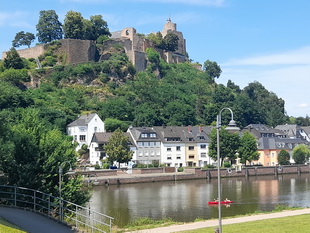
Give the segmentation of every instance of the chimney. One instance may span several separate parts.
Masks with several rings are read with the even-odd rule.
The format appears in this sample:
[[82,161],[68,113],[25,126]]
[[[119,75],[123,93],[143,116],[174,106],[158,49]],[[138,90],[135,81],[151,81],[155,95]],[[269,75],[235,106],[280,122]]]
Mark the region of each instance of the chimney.
[[188,129],[189,134],[191,131],[191,126],[189,124]]
[[199,126],[199,131],[201,134],[203,130],[202,127],[203,126]]

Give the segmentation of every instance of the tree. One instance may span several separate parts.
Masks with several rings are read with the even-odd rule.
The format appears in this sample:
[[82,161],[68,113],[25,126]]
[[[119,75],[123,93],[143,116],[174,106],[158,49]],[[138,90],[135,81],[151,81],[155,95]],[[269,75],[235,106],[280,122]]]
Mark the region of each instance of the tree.
[[113,132],[117,130],[118,128],[122,130],[121,131],[125,132],[128,128],[129,127],[129,123],[124,122],[120,120],[112,118],[107,118],[104,120],[105,124],[105,128],[107,132]]
[[156,33],[151,33],[147,36],[147,40],[148,39],[153,43],[156,48],[163,49],[165,48],[165,43],[163,39],[163,37],[161,33],[162,32],[158,32],[155,34]]
[[20,56],[14,47],[13,46],[10,50],[10,51],[7,52],[6,57],[4,60],[4,67],[7,69],[13,68],[14,69],[20,69],[24,68],[24,64]]
[[240,161],[246,165],[247,160],[248,161],[251,163],[252,160],[258,160],[259,158],[259,154],[257,151],[257,143],[255,138],[251,133],[247,132],[245,132],[240,139],[240,146],[238,150],[239,156],[239,158],[242,160]]
[[58,19],[58,16],[54,10],[44,10],[40,11],[39,21],[37,25],[36,25],[38,41],[42,43],[48,43],[54,40],[57,40],[62,39],[63,35],[62,25]]
[[164,37],[163,41],[165,46],[165,50],[171,51],[174,52],[177,50],[178,50],[178,45],[179,37],[175,34],[171,33],[169,33]]
[[[14,119],[8,120],[4,119],[0,116],[5,124],[4,132],[0,131],[0,141],[4,142],[4,146],[1,142],[0,149],[0,170],[4,172],[7,184],[25,187],[38,190],[57,196],[59,195],[58,186],[59,188],[59,176],[58,169],[64,161],[69,161],[72,167],[75,167],[77,160],[74,143],[72,144],[71,138],[63,134],[57,129],[53,129],[43,124],[40,120],[37,109],[20,109]],[[82,178],[79,176],[69,178],[66,174],[69,169],[68,163],[63,166],[63,182],[62,197],[65,199],[80,205],[84,204],[88,201],[90,196],[88,191],[83,185]]]
[[290,163],[290,156],[289,152],[286,152],[288,151],[282,149],[279,153],[278,156],[278,161],[279,165],[289,165]]
[[81,14],[82,13],[77,12],[70,10],[72,11],[68,11],[65,18],[63,28],[64,32],[64,36],[65,38],[74,39],[83,39],[84,35],[84,19]]
[[121,163],[130,161],[132,159],[133,151],[130,151],[129,142],[129,138],[119,129],[117,129],[111,136],[108,141],[108,142],[104,147],[104,149],[108,157],[108,161],[112,164],[116,161],[116,162]]
[[34,40],[35,39],[35,35],[31,33],[22,31],[20,32],[18,32],[15,37],[13,41],[12,40],[12,45],[13,47],[17,47],[25,45],[29,48],[31,44]]
[[209,77],[213,79],[221,77],[220,76],[222,71],[219,65],[215,62],[213,62],[209,60],[208,60],[204,62],[203,68],[205,72],[209,75]]
[[297,146],[293,149],[293,154],[292,156],[296,164],[303,164],[307,161],[305,160],[309,160],[310,155],[310,151],[308,147],[309,146],[303,145],[305,144],[301,144]]
[[[221,166],[222,166],[224,159],[228,158],[231,162],[232,163],[235,161],[236,157],[236,153],[240,145],[240,141],[239,136],[237,133],[231,133],[226,130],[223,127],[220,131],[220,162]],[[211,130],[210,138],[211,140],[209,148],[209,155],[215,160],[217,160],[217,134],[216,129]]]
[[90,17],[90,20],[84,20],[84,39],[91,40],[96,40],[101,36],[111,36],[111,35],[108,28],[107,22],[102,19],[102,15],[96,15]]

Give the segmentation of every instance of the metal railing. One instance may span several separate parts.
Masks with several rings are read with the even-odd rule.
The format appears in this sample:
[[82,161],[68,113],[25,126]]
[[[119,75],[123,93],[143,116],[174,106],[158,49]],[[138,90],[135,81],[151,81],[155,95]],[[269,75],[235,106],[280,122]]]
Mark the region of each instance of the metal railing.
[[51,218],[64,223],[84,232],[99,233],[112,233],[112,222],[113,218],[107,215],[94,211],[90,210],[90,208],[80,206],[68,201],[63,200],[51,195],[35,190],[21,187],[0,185],[0,205],[5,205],[17,207],[31,210],[45,215]]

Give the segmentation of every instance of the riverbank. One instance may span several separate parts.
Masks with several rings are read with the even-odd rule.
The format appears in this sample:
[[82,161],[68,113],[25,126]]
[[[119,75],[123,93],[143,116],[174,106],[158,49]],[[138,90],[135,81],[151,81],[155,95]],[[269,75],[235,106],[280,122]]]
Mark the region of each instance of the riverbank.
[[[235,224],[254,221],[270,219],[280,218],[301,215],[306,214],[310,214],[310,208],[305,208],[307,209],[293,210],[286,210],[281,212],[262,214],[253,215],[234,218],[224,219],[222,221],[222,225]],[[127,231],[126,233],[166,233],[178,232],[194,230],[208,227],[212,227],[216,228],[218,225],[218,219],[211,219],[213,220],[209,220],[198,222],[182,224],[168,226],[166,227],[162,227],[151,229],[142,230],[134,231]]]
[[[168,167],[170,168],[156,168],[144,169],[122,170],[103,170],[85,171],[75,172],[85,177],[85,182],[95,185],[115,185],[135,183],[147,183],[167,181],[176,181],[196,179],[217,179],[217,169],[188,168],[184,168],[184,172],[177,172],[175,168]],[[310,173],[310,166],[306,165],[286,165],[288,166],[266,167],[246,167],[239,170],[228,168],[223,168],[219,171],[222,178],[245,177],[272,175],[279,176],[277,175]]]

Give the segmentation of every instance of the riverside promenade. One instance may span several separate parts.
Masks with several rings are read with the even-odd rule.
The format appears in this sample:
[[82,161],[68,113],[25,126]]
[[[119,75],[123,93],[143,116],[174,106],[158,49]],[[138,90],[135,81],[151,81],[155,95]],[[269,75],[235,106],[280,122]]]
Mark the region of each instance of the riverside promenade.
[[[218,225],[218,219],[211,219],[213,220],[208,220],[199,222],[189,223],[185,224],[173,225],[165,227],[156,228],[152,229],[142,230],[126,232],[127,233],[170,233],[183,231],[199,229],[201,228],[212,227],[216,228]],[[310,208],[305,208],[307,209],[296,210],[284,211],[275,213],[261,214],[254,215],[234,218],[226,219],[222,219],[222,225],[234,224],[248,222],[268,219],[286,217],[299,215],[306,214],[310,214]]]

